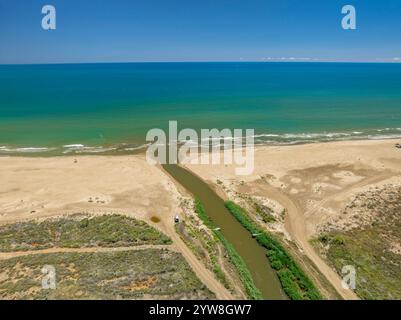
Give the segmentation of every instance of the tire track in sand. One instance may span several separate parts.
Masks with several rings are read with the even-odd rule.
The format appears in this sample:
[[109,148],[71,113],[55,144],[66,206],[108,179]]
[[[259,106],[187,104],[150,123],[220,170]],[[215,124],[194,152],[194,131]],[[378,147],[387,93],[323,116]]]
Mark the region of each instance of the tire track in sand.
[[348,300],[357,300],[359,299],[353,291],[345,289],[342,286],[341,279],[337,273],[330,267],[326,263],[315,251],[311,245],[307,236],[305,219],[303,211],[296,202],[291,199],[283,193],[272,186],[263,184],[261,187],[264,191],[264,195],[280,203],[287,210],[287,214],[285,218],[285,229],[291,236],[298,246],[302,249],[304,254],[314,263],[319,270],[333,286],[343,299]]

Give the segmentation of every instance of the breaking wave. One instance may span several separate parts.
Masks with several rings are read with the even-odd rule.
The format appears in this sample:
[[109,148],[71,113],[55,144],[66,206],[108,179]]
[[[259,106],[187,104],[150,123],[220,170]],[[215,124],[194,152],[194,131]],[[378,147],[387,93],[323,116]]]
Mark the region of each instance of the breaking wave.
[[[324,132],[294,133],[258,133],[253,136],[256,145],[289,145],[320,142],[355,140],[369,140],[392,139],[401,139],[401,127],[396,128],[388,128],[372,129],[344,132]],[[0,155],[31,154],[43,155],[45,154],[54,155],[93,154],[128,154],[146,149],[151,143],[140,144],[128,143],[123,143],[107,146],[91,146],[80,143],[73,143],[55,147],[8,146],[4,145],[0,146]],[[196,141],[188,140],[179,140],[178,144],[186,143],[196,145]],[[238,137],[225,137],[222,142],[233,141],[237,141]],[[207,145],[205,138],[199,141],[201,145]],[[208,141],[214,142],[221,139],[212,138]],[[245,129],[242,133],[245,134]]]

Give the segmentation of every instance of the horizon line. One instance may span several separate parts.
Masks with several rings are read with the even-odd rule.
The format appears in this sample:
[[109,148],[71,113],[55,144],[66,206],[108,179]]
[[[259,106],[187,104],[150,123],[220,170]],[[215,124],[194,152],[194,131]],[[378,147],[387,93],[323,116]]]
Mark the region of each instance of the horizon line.
[[345,63],[378,64],[396,64],[401,63],[401,59],[397,58],[390,59],[362,60],[336,60],[324,59],[320,60],[316,59],[286,59],[281,58],[277,59],[257,60],[242,60],[244,59],[236,60],[185,60],[177,61],[165,60],[123,61],[104,61],[82,62],[51,62],[17,63],[0,63],[0,66],[44,65],[60,65],[83,64],[134,64],[171,63],[240,63]]

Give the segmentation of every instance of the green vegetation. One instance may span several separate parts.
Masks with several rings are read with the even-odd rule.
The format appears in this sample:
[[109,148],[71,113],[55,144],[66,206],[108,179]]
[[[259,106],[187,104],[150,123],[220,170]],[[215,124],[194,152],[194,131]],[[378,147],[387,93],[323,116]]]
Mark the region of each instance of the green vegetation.
[[360,193],[355,198],[344,210],[344,214],[352,223],[352,227],[342,230],[338,227],[324,233],[312,242],[328,260],[340,275],[344,266],[350,265],[356,268],[356,293],[360,298],[370,300],[401,300],[401,187],[387,185],[380,189],[375,189]]
[[[180,254],[166,249],[145,249],[108,252],[86,253],[60,253],[29,255],[0,261],[0,299],[144,299],[210,299],[216,297],[201,283]],[[56,289],[43,289],[41,283],[44,275],[40,270],[46,265],[54,266],[56,273]]]
[[311,300],[322,299],[320,294],[312,282],[292,258],[288,254],[281,244],[254,223],[245,210],[231,201],[228,201],[224,204],[233,215],[250,233],[254,235],[259,244],[267,249],[267,256],[273,269],[276,270],[283,289],[290,299],[297,300],[309,299]]
[[[400,254],[391,251],[387,241],[385,239],[385,234],[381,233],[381,229],[376,227],[361,229],[355,229],[349,232],[338,233],[336,232],[329,233],[319,237],[315,244],[320,244],[324,247],[318,247],[340,275],[344,266],[351,265],[355,267],[356,271],[356,293],[360,298],[371,300],[394,299],[401,300],[401,281],[400,272],[401,259]],[[339,237],[344,240],[341,242],[331,240]],[[401,227],[400,223],[397,227]]]
[[227,289],[231,288],[230,284],[224,272],[221,267],[217,257],[218,257],[219,253],[218,242],[219,240],[215,237],[209,237],[209,235],[201,231],[189,224],[184,221],[180,223],[175,225],[176,232],[180,235],[181,238],[185,243],[194,253],[200,260],[204,261],[206,265],[209,269],[213,271],[217,278]]
[[332,244],[337,245],[344,245],[346,240],[345,240],[344,236],[343,236],[339,234],[330,234],[324,233],[318,237],[318,241],[319,241],[324,244],[328,245]]
[[254,205],[256,212],[262,219],[264,223],[267,223],[276,222],[276,219],[270,214],[266,213],[265,209],[262,206],[255,202]]
[[251,274],[242,258],[237,252],[233,246],[228,242],[220,231],[215,230],[215,226],[206,213],[199,199],[195,199],[195,210],[199,217],[207,227],[213,231],[215,235],[224,246],[229,256],[230,260],[236,268],[240,278],[245,288],[248,297],[253,300],[262,299],[262,295],[258,288],[254,284]]
[[171,240],[166,236],[144,222],[128,217],[120,215],[108,215],[96,216],[91,218],[81,215],[76,215],[66,218],[51,219],[40,222],[33,221],[4,225],[0,227],[0,251],[5,252],[18,251],[37,250],[55,247],[71,248],[92,247],[119,247],[150,244],[170,244]]

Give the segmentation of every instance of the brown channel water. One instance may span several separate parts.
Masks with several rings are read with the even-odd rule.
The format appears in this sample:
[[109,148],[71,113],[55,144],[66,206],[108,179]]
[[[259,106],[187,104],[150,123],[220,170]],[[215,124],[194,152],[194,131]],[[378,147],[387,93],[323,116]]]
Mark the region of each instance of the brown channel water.
[[164,170],[170,174],[176,181],[201,201],[207,214],[217,228],[221,228],[221,232],[224,236],[234,247],[238,253],[244,260],[251,274],[256,287],[260,290],[264,298],[268,300],[282,300],[287,298],[281,287],[280,283],[266,256],[266,249],[260,246],[252,236],[231,214],[224,205],[224,200],[217,195],[208,184],[191,172],[178,165],[163,165]]

